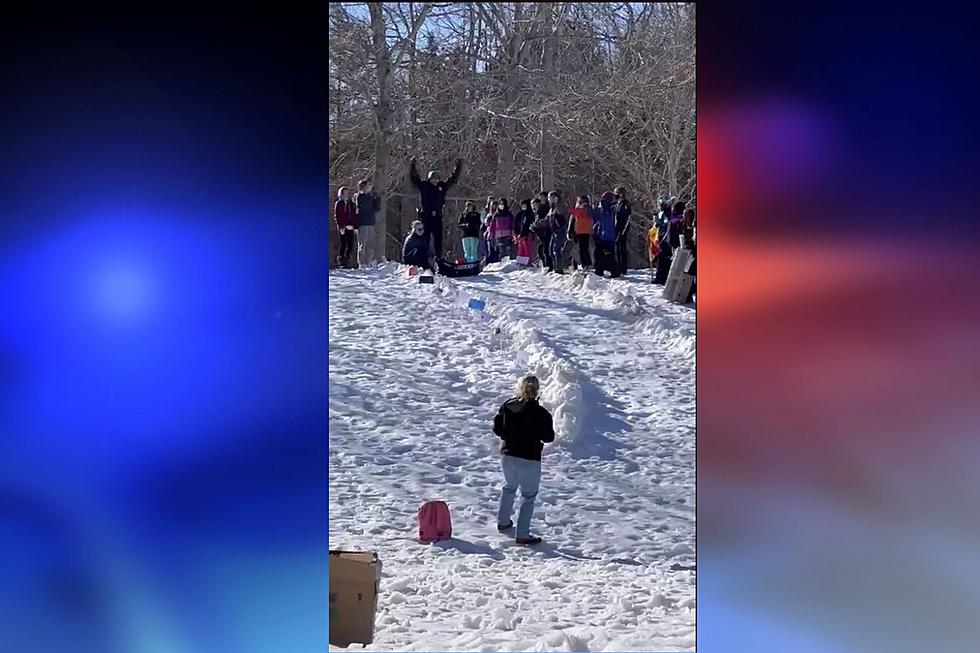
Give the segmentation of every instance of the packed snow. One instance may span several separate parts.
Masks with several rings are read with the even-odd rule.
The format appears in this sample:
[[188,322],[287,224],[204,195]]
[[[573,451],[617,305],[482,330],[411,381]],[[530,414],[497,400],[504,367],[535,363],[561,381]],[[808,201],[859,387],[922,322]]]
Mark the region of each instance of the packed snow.
[[[695,649],[695,310],[664,301],[642,270],[614,280],[585,274],[551,275],[505,263],[488,266],[480,276],[420,284],[400,265],[331,273],[329,325],[330,546],[334,548],[377,551],[383,565],[374,642],[365,650],[478,651],[674,651]],[[541,379],[541,403],[554,414],[557,442],[544,447],[541,487],[530,531],[544,538],[544,544],[523,548],[495,528],[501,478],[498,438],[492,433],[492,419],[500,404],[512,396],[517,379],[530,372]],[[446,500],[453,515],[454,539],[426,546],[416,541],[418,507],[427,500]],[[471,297],[486,300],[484,311],[466,308]]]

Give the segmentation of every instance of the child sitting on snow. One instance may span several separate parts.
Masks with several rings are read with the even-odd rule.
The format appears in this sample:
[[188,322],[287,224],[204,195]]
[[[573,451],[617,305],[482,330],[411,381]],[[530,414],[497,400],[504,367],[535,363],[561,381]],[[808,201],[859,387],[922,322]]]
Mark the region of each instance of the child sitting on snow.
[[412,224],[412,230],[407,237],[404,243],[403,250],[403,261],[405,264],[435,270],[429,251],[429,239],[425,237],[425,231],[423,223],[419,220],[415,220]]

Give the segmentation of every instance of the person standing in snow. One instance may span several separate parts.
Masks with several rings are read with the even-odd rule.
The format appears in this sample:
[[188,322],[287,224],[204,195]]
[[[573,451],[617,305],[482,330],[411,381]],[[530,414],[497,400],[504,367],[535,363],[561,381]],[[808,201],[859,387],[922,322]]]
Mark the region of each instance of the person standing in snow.
[[435,270],[429,250],[429,240],[425,234],[425,229],[423,223],[419,220],[412,222],[412,230],[407,237],[403,246],[403,261],[405,264]]
[[551,191],[548,196],[550,206],[548,215],[552,231],[550,252],[552,261],[552,270],[559,274],[564,274],[565,270],[564,259],[564,252],[567,241],[567,233],[569,224],[567,216],[562,213],[558,204],[559,200],[559,195],[557,191]]
[[614,199],[616,200],[615,213],[616,231],[617,235],[616,248],[616,256],[618,269],[624,274],[626,274],[628,267],[627,255],[628,251],[628,234],[632,212],[631,206],[626,196],[626,192],[624,186],[619,186],[614,191]]
[[615,220],[615,209],[612,203],[613,199],[613,194],[607,191],[600,198],[599,208],[593,213],[593,229],[595,244],[595,265],[594,269],[597,275],[602,276],[607,269],[613,277],[620,276],[615,251],[617,236]]
[[507,198],[501,197],[498,201],[496,210],[489,224],[488,229],[495,244],[498,255],[501,259],[505,256],[513,257],[513,238],[514,234],[513,227],[513,214],[510,210]]
[[692,259],[687,271],[694,279],[687,297],[684,303],[690,302],[696,293],[696,213],[694,208],[687,208],[684,213],[684,231],[683,235],[684,241],[683,247],[690,250],[692,255]]
[[352,257],[356,251],[357,217],[356,206],[349,197],[349,191],[347,187],[340,187],[338,191],[338,198],[335,204],[334,217],[340,238],[340,243],[338,261],[339,267],[351,269],[355,267],[352,261]]
[[673,249],[671,245],[670,233],[671,217],[673,211],[672,200],[661,195],[661,211],[658,217],[657,225],[659,229],[660,244],[660,250],[657,259],[656,273],[654,283],[661,285],[665,284],[668,276],[673,254]]
[[516,528],[516,543],[526,545],[533,545],[542,542],[541,538],[530,536],[530,524],[540,484],[543,443],[554,442],[555,436],[551,414],[538,403],[539,381],[535,376],[528,375],[519,381],[517,389],[518,396],[509,400],[502,405],[494,419],[494,433],[502,439],[501,456],[504,479],[497,517],[498,531],[503,532],[515,527],[511,519],[516,491],[521,490],[522,500]]
[[517,257],[525,257],[530,261],[532,255],[533,241],[534,237],[531,231],[531,226],[535,218],[535,213],[531,207],[531,200],[524,199],[520,201],[520,209],[515,216],[514,223],[514,237]]
[[542,267],[551,269],[552,265],[550,250],[550,241],[552,233],[551,225],[547,210],[547,203],[542,203],[539,198],[532,199],[532,209],[537,217],[531,225],[531,230],[538,242],[538,258]]
[[484,211],[483,225],[482,232],[486,250],[485,255],[488,263],[493,263],[499,261],[499,258],[495,242],[490,229],[490,224],[497,209],[496,199],[492,196],[488,196]]
[[480,213],[475,210],[475,203],[471,200],[467,200],[465,204],[465,209],[459,220],[458,225],[461,229],[462,235],[462,243],[465,260],[469,263],[479,260],[478,250],[480,233],[482,225]]
[[358,259],[360,264],[370,264],[375,262],[375,248],[376,244],[375,223],[375,215],[380,203],[380,198],[377,193],[373,192],[371,180],[366,178],[358,181],[358,190],[353,199],[356,209],[358,221]]
[[462,167],[462,159],[457,160],[455,170],[448,180],[442,182],[439,172],[435,170],[429,171],[426,182],[420,179],[416,166],[416,158],[412,157],[410,164],[410,178],[419,193],[420,201],[419,215],[424,227],[425,237],[434,239],[434,256],[438,257],[442,255],[443,223],[443,209],[447,193],[458,181]]
[[577,198],[576,207],[571,210],[568,237],[578,245],[578,264],[587,271],[592,265],[592,260],[590,252],[590,242],[592,230],[592,212],[589,198],[586,194]]

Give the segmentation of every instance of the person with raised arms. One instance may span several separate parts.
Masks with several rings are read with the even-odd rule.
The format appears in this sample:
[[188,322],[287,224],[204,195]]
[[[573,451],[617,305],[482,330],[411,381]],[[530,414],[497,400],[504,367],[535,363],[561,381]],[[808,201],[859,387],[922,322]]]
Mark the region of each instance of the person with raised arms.
[[434,239],[434,248],[433,253],[437,258],[443,254],[443,210],[448,190],[458,182],[462,167],[462,159],[458,160],[454,171],[450,178],[443,181],[438,170],[433,170],[429,172],[425,181],[420,179],[416,165],[416,158],[412,156],[409,173],[411,181],[419,193],[420,202],[419,215],[424,228],[424,236],[427,240]]

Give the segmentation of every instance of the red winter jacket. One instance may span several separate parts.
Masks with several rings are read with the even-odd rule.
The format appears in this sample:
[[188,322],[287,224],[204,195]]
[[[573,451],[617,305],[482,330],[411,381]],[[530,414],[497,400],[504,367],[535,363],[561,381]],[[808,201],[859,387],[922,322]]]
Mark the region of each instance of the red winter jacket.
[[348,226],[358,228],[358,220],[355,206],[352,200],[348,200],[338,199],[335,204],[335,218],[337,226],[342,229]]

